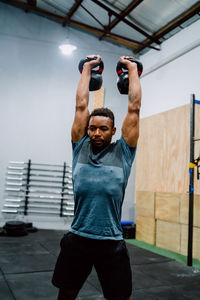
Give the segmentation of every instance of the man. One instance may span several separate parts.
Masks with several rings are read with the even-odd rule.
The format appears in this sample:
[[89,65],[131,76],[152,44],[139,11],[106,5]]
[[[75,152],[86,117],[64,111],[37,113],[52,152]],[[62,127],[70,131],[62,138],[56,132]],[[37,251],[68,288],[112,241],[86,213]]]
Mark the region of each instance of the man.
[[105,108],[94,110],[90,116],[88,108],[89,96],[89,84],[91,76],[91,69],[98,65],[101,60],[101,56],[91,56],[96,59],[84,64],[83,71],[77,88],[75,117],[71,132],[73,148],[73,166],[72,164],[75,203],[74,218],[70,230],[61,241],[61,251],[57,261],[52,282],[59,290],[58,300],[74,300],[88,276],[94,266],[97,272],[105,298],[109,300],[131,300],[132,284],[130,262],[125,243],[122,236],[121,219],[121,209],[125,191],[133,160],[135,156],[136,146],[139,134],[139,115],[141,103],[141,88],[136,63],[129,61],[124,56],[119,59],[127,67],[129,76],[128,111],[123,122],[121,139],[111,144],[112,137],[115,133],[114,116],[110,110]]

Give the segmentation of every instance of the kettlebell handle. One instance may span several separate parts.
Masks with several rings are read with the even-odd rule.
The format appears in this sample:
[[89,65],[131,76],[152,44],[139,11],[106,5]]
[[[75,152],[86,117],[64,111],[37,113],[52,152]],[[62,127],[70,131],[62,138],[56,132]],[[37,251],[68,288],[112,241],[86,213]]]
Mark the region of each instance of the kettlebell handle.
[[[101,61],[95,65],[92,69],[91,72],[91,76],[89,86],[89,91],[95,91],[100,89],[102,85],[103,80],[102,78],[102,74],[104,67],[103,61]],[[96,60],[97,58],[93,57],[95,58],[88,58],[82,59],[79,63],[78,68],[80,73],[82,73],[84,64],[92,60]],[[92,70],[97,67],[99,68],[96,70]]]
[[[138,75],[141,76],[143,70],[143,66],[141,62],[140,61],[133,58],[128,58],[126,59],[132,61],[130,62],[135,62],[137,65],[138,71]],[[119,77],[123,72],[123,69],[127,70],[127,69],[126,65],[122,64],[120,61],[117,63],[116,70],[116,71]],[[128,71],[127,72],[128,74]]]
[[[92,60],[96,60],[96,58],[85,58],[87,59],[82,59],[79,63],[78,69],[79,67],[79,72],[82,73],[83,69],[83,65],[87,62],[91,61]],[[102,74],[104,68],[104,64],[102,60],[101,60],[99,64],[97,65],[99,66],[98,70],[92,70],[92,73]],[[94,68],[98,67],[96,66],[92,67]]]

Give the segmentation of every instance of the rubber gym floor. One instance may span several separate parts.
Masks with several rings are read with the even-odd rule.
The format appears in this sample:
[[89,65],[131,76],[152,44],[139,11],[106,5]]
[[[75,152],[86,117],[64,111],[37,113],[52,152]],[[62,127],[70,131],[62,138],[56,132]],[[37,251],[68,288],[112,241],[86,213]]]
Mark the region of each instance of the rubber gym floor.
[[[57,256],[59,252],[59,242],[65,231],[45,230],[40,229],[34,233],[30,233],[26,236],[18,237],[0,236],[0,300],[40,300],[45,299],[52,300],[56,300],[57,296],[57,290],[51,283],[52,274]],[[198,261],[194,262],[195,266],[189,268],[184,262],[185,258],[163,250],[162,255],[158,254],[160,250],[155,247],[146,245],[136,240],[126,240],[130,256],[133,273],[133,290],[132,299],[137,300],[200,300],[200,270]],[[93,270],[79,294],[77,299],[82,300],[97,300],[104,299],[95,270]]]

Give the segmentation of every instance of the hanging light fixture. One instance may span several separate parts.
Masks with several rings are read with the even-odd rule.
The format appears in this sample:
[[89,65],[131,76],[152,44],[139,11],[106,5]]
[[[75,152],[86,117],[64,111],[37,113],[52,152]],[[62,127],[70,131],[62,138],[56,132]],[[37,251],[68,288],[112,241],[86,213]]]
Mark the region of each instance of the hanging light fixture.
[[73,45],[69,44],[63,44],[59,46],[59,48],[64,55],[71,55],[73,51],[77,49],[77,47]]
[[76,46],[71,44],[69,40],[70,32],[70,28],[69,23],[66,29],[67,33],[66,41],[63,44],[59,46],[60,51],[61,49],[62,54],[67,55],[71,55],[73,51],[74,51],[78,48]]

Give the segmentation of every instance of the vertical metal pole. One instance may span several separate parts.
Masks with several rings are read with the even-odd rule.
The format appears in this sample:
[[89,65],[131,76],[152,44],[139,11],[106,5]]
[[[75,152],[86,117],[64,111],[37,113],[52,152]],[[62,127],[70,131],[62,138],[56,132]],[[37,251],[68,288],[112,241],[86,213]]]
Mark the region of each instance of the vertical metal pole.
[[66,168],[66,162],[64,162],[63,170],[62,185],[61,197],[60,210],[60,217],[64,216],[63,215],[63,206],[64,198],[63,200],[64,196],[64,192],[65,188],[64,190],[65,182]]
[[29,190],[30,186],[29,188],[30,178],[31,164],[31,160],[28,160],[27,173],[26,181],[25,190],[26,188],[25,195],[25,202],[24,211],[24,215],[27,215],[28,214],[27,210],[28,212],[28,208],[29,194]]
[[[188,251],[187,264],[188,266],[192,266],[192,262],[193,242],[193,214],[194,194],[194,168],[190,167],[189,172],[189,206],[188,225]],[[195,120],[195,96],[193,93],[191,96],[190,116],[190,163],[194,163],[194,146]]]

